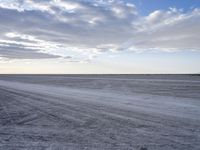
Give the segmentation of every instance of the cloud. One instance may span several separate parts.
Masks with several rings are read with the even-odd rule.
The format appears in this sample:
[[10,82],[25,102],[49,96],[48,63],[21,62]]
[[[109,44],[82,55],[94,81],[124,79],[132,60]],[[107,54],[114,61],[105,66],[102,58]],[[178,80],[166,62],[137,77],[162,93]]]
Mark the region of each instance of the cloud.
[[146,16],[141,16],[137,11],[137,7],[133,4],[120,0],[63,0],[45,0],[41,1],[37,0],[12,0],[8,1],[4,0],[0,0],[0,56],[2,57],[24,59],[33,59],[37,58],[41,59],[46,58],[68,58],[78,60],[96,58],[95,55],[109,51],[114,52],[126,50],[142,52],[148,50],[176,51],[179,50],[200,50],[199,39],[200,41],[200,9],[194,9],[187,12],[173,8],[169,8],[169,10],[156,10],[148,15]]
[[184,13],[180,10],[174,9],[176,8],[171,8],[170,10],[166,11],[161,11],[157,10],[153,12],[147,16],[141,19],[136,25],[139,32],[134,35],[133,39],[128,40],[123,46],[128,49],[137,51],[150,50],[176,51],[187,50],[200,50],[200,45],[198,41],[200,40],[200,10],[196,9],[190,12]]
[[61,56],[50,53],[47,51],[44,50],[48,49],[50,49],[48,50],[55,48],[55,50],[58,46],[54,43],[52,43],[45,41],[36,39],[34,36],[27,35],[21,34],[14,32],[9,32],[4,35],[4,39],[0,39],[0,53],[1,57],[14,58],[34,59],[49,58],[57,58],[61,57]]

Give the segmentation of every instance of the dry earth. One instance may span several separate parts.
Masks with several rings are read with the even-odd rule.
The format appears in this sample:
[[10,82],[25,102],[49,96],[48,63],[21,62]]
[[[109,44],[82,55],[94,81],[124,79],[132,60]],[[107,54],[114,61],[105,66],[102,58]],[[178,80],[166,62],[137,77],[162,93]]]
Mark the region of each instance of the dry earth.
[[105,150],[103,149],[114,150],[200,150],[200,76],[182,75],[0,75],[0,150],[41,150],[45,149],[50,150],[81,150],[85,149],[92,150]]

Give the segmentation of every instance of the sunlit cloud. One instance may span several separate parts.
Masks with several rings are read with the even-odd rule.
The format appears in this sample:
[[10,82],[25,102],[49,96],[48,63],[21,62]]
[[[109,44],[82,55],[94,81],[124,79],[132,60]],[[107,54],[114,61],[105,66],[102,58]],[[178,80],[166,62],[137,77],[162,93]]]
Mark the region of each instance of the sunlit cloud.
[[120,1],[110,0],[106,1],[74,0],[70,0],[66,1],[62,0],[43,0],[45,1],[31,0],[24,1],[18,0],[14,0],[8,1],[4,0],[0,0],[0,54],[1,57],[17,59],[28,59],[69,58],[72,60],[86,60],[95,59],[99,54],[109,52],[128,51],[143,52],[151,50],[152,51],[189,51],[193,50],[198,51],[200,50],[200,46],[199,42],[200,38],[200,10],[196,8],[186,11],[174,8],[170,8],[167,10],[156,10],[145,16],[140,15],[135,5],[121,0]]

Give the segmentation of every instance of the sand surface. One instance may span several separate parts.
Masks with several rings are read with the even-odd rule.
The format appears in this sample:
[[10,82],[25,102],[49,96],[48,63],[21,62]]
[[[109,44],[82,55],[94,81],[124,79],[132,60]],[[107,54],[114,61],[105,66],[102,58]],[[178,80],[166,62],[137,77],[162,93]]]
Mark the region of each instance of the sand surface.
[[153,150],[200,150],[200,76],[184,75],[0,75],[0,149],[5,150],[22,150],[26,149],[31,150],[41,150],[45,149],[50,150],[63,150],[67,149],[74,150],[80,150],[84,149],[93,150],[138,150],[142,149]]

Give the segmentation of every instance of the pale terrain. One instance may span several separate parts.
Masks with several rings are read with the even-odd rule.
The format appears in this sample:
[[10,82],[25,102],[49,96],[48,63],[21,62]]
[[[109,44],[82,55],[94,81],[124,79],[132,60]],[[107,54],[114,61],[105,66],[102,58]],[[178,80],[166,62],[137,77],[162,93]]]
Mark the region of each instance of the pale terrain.
[[0,75],[0,150],[41,150],[45,149],[50,150],[88,150],[179,150],[200,150],[200,76],[194,75]]

